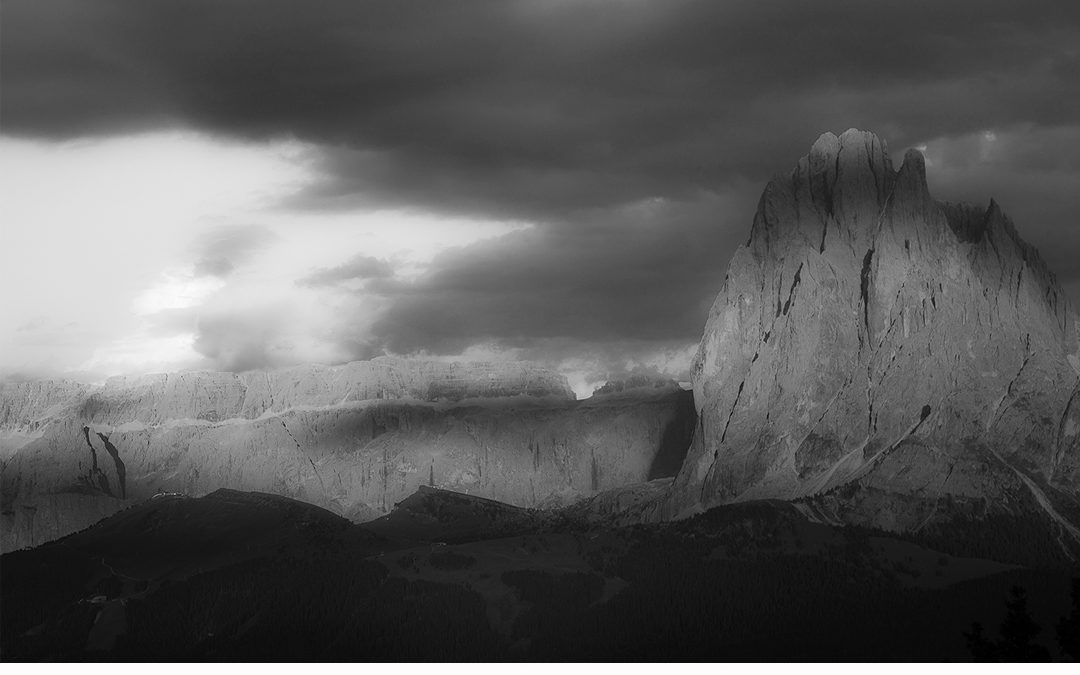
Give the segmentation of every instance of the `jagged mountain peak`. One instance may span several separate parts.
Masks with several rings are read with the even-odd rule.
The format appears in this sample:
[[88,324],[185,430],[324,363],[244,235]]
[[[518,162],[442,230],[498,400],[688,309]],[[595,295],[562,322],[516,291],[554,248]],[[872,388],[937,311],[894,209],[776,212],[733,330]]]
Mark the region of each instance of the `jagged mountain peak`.
[[796,191],[808,186],[816,203],[824,206],[826,211],[840,220],[857,216],[856,209],[872,204],[882,205],[896,177],[886,143],[872,133],[850,128],[838,137],[830,133],[822,135],[811,148],[810,153],[800,160],[792,175]]
[[838,136],[830,132],[823,133],[814,143],[808,154],[799,161],[800,171],[804,166],[810,170],[809,175],[815,178],[820,177],[833,184],[842,179],[849,179],[853,175],[867,171],[882,182],[894,171],[886,142],[871,132],[851,128]]
[[[775,178],[765,187],[747,244],[737,250],[707,323],[694,365],[694,393],[700,421],[694,444],[674,485],[676,512],[693,506],[764,497],[797,498],[823,494],[841,485],[854,484],[926,505],[947,497],[980,500],[1050,504],[1055,489],[1075,496],[1080,480],[1080,387],[1077,381],[1080,347],[1075,315],[1054,275],[993,200],[985,210],[936,202],[927,188],[925,159],[918,150],[908,150],[898,171],[893,169],[885,142],[864,131],[822,135],[788,177]],[[884,525],[907,529],[934,510],[914,506]],[[896,504],[886,499],[872,509],[871,521]]]
[[[784,248],[793,241],[815,244],[822,254],[830,246],[841,245],[851,248],[861,248],[873,237],[880,224],[877,214],[889,203],[897,188],[903,192],[907,203],[930,201],[925,172],[925,161],[919,150],[909,150],[899,170],[894,169],[886,142],[870,132],[850,129],[837,136],[831,132],[821,135],[788,175],[775,176],[764,189],[747,246],[758,256],[782,257]],[[815,218],[802,221],[790,217],[790,212],[815,214]]]
[[745,249],[738,252],[731,268],[742,266],[746,253],[758,264],[782,268],[781,276],[793,280],[801,275],[799,256],[807,249],[815,249],[833,265],[843,265],[853,254],[866,266],[902,267],[926,274],[955,272],[956,265],[943,259],[969,257],[960,264],[981,274],[984,284],[992,287],[1001,282],[989,275],[1022,275],[1021,270],[1037,283],[1040,299],[1032,299],[1054,317],[1054,323],[1071,337],[1075,335],[1075,320],[1059,282],[1034,247],[1023,240],[1012,221],[992,197],[985,209],[968,205],[937,202],[928,189],[925,158],[918,149],[908,149],[898,170],[893,168],[886,142],[870,132],[850,129],[839,136],[831,133],[822,134],[789,175],[774,178],[764,189]]

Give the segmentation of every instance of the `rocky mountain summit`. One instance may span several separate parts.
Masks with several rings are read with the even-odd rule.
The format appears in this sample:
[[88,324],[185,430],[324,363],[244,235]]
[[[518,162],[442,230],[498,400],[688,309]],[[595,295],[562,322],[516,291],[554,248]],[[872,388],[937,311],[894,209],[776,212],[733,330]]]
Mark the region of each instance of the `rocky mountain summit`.
[[1079,536],[1080,499],[1080,337],[1076,316],[1054,275],[993,200],[986,209],[936,202],[928,192],[923,154],[910,149],[896,171],[885,143],[870,133],[850,130],[839,136],[823,134],[790,175],[773,178],[763,192],[748,241],[735,252],[724,284],[709,315],[694,367],[694,397],[699,416],[692,447],[663,508],[668,517],[727,502],[766,498],[795,499],[810,517],[912,530],[957,513],[1034,512],[1055,522],[1064,535]]
[[422,486],[435,486],[499,500],[521,507],[558,506],[612,488],[676,473],[689,442],[694,414],[690,392],[658,390],[577,401],[562,375],[523,363],[461,363],[383,358],[331,367],[318,365],[241,373],[182,373],[111,379],[99,388],[67,382],[28,382],[0,387],[0,441],[5,449],[0,472],[2,550],[38,544],[85,527],[133,503],[163,492],[202,496],[220,488],[266,492],[306,501],[358,521],[375,519]]

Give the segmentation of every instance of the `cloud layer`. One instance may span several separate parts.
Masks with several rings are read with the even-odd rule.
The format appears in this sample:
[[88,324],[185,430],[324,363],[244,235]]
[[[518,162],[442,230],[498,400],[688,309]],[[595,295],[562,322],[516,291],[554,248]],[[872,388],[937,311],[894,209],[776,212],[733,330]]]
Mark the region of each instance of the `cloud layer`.
[[[394,352],[460,353],[478,344],[497,345],[549,360],[615,350],[611,363],[645,359],[695,342],[729,257],[745,235],[760,188],[772,173],[787,171],[820,133],[859,126],[885,137],[897,155],[909,146],[926,145],[931,188],[939,198],[984,201],[994,195],[1071,289],[1080,283],[1080,237],[1075,226],[1080,173],[1080,3],[1065,1],[880,2],[563,0],[557,2],[235,1],[8,0],[3,23],[4,96],[0,102],[5,134],[52,142],[174,126],[258,143],[288,139],[305,145],[313,181],[269,204],[283,213],[338,214],[373,208],[530,224],[509,234],[443,252],[417,274],[401,274],[393,259],[372,255],[359,243],[291,281],[328,297],[366,296],[365,302],[335,304],[378,316],[342,314],[325,334],[346,357]],[[235,368],[276,363],[259,331],[274,323],[260,317],[202,320],[195,345],[220,366]],[[195,245],[195,272],[225,279],[267,240],[265,231],[250,226]],[[215,336],[229,336],[229,350],[216,348]]]

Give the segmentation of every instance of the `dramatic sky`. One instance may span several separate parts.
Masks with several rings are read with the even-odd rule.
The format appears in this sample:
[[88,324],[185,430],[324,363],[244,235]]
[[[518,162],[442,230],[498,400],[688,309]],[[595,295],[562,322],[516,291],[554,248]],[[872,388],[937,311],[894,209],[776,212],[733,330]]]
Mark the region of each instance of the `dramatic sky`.
[[582,394],[621,371],[645,366],[682,379],[731,254],[746,237],[759,193],[771,175],[788,171],[821,133],[859,127],[883,136],[897,159],[908,146],[925,147],[931,191],[942,200],[999,201],[1080,300],[1080,2],[713,0],[504,0],[495,2],[375,0],[3,0],[0,70],[0,376],[64,376],[94,381],[112,374],[196,368],[241,370],[310,361],[335,363],[387,353],[466,358],[535,360],[563,370]]

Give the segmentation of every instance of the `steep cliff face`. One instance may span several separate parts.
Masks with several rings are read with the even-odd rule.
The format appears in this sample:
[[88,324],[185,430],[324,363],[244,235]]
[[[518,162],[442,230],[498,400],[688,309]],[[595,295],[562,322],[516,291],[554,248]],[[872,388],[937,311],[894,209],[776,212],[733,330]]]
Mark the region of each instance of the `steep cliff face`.
[[[694,442],[665,509],[674,514],[722,502],[772,497],[791,499],[832,494],[844,483],[853,499],[830,502],[837,512],[858,512],[854,519],[900,529],[915,529],[943,499],[974,500],[989,509],[1028,504],[1054,518],[1075,507],[1080,477],[1080,332],[1062,289],[1035,250],[1024,242],[994,201],[985,210],[938,203],[928,194],[923,156],[912,149],[895,172],[884,143],[870,133],[849,130],[839,137],[823,134],[789,177],[776,177],[764,190],[748,242],[737,250],[707,323],[694,366],[695,402],[700,414]],[[897,510],[889,495],[913,497],[917,505]]]
[[424,484],[474,494],[521,506],[561,505],[606,489],[674,473],[689,442],[694,416],[690,392],[660,390],[596,397],[578,403],[561,375],[522,364],[461,364],[379,359],[335,367],[311,366],[268,372],[175,374],[111,380],[100,388],[74,387],[66,383],[8,385],[0,391],[4,430],[19,443],[0,469],[4,550],[38,544],[82,528],[130,504],[163,491],[202,495],[223,488],[268,492],[317,504],[357,521],[378,517]]

